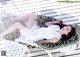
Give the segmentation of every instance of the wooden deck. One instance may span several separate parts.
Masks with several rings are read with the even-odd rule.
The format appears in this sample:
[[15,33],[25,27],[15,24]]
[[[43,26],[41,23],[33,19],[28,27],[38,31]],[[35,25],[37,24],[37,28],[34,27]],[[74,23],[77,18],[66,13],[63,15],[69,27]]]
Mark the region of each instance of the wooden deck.
[[[1,12],[5,12],[12,13],[17,15],[21,15],[32,12],[38,14],[42,14],[48,16],[50,16],[57,19],[62,19],[65,23],[66,24],[80,24],[80,3],[59,3],[55,1],[51,0],[33,0],[35,1],[29,0],[12,0],[8,2],[9,3],[5,5],[1,5],[0,3],[0,10]],[[73,46],[64,47],[64,50],[63,52],[59,51],[53,51],[55,50],[52,51],[53,57],[80,57],[80,45],[76,48],[76,47],[76,45],[71,45]],[[47,53],[43,50],[38,48],[33,48],[35,49],[30,49],[31,53],[31,57],[49,57]],[[74,49],[75,47],[76,49],[73,51],[70,49]],[[24,57],[26,57],[27,53],[26,53]],[[66,48],[68,50],[65,50]],[[64,51],[65,51],[67,52],[65,53]],[[56,49],[59,50],[61,49]]]

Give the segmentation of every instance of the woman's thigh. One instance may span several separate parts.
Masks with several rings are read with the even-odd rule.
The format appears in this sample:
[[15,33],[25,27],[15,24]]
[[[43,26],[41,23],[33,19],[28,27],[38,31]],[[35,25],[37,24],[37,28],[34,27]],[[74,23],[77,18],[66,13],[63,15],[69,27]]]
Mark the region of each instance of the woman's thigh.
[[37,23],[35,19],[36,15],[35,14],[31,14],[30,16],[29,14],[29,18],[27,22],[25,23],[27,28],[30,29]]

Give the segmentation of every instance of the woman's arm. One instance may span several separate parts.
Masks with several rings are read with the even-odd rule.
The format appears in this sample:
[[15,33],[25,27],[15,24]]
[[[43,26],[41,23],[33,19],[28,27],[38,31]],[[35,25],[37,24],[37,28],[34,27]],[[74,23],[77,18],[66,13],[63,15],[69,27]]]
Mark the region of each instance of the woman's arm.
[[58,23],[59,24],[63,24],[63,21],[61,20],[56,20],[58,21],[54,21],[46,22],[45,25],[47,26],[54,25]]
[[55,38],[47,40],[41,40],[35,43],[43,44],[48,43],[57,43],[59,40]]

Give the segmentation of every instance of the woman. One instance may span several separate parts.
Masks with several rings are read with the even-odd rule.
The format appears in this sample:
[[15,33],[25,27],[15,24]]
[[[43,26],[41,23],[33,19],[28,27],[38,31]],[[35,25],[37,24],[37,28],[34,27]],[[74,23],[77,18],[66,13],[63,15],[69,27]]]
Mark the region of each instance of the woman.
[[[2,35],[2,37],[7,34],[13,31],[18,28],[20,30],[21,34],[21,36],[17,39],[15,40],[18,42],[25,45],[36,43],[41,43],[39,44],[48,43],[57,43],[61,38],[66,37],[66,38],[70,37],[74,35],[75,31],[74,27],[73,27],[69,25],[64,25],[62,21],[60,20],[56,21],[46,22],[45,25],[49,27],[44,28],[46,27],[42,27],[40,28],[37,24],[37,23],[35,19],[36,15],[32,13],[31,14],[23,15],[25,16],[15,17],[9,17],[11,20],[16,21],[16,20],[19,21],[24,21],[26,23],[26,27],[21,24],[22,23],[17,22],[13,25],[7,29],[7,30],[0,34],[1,37]],[[47,40],[42,40],[45,39]]]

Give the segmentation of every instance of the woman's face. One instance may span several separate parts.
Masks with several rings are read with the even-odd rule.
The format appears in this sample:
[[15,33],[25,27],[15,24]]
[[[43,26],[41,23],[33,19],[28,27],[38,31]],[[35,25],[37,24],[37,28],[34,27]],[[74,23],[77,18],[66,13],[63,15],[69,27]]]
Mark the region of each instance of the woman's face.
[[62,34],[67,35],[68,35],[68,34],[71,30],[71,26],[64,26],[61,30]]

